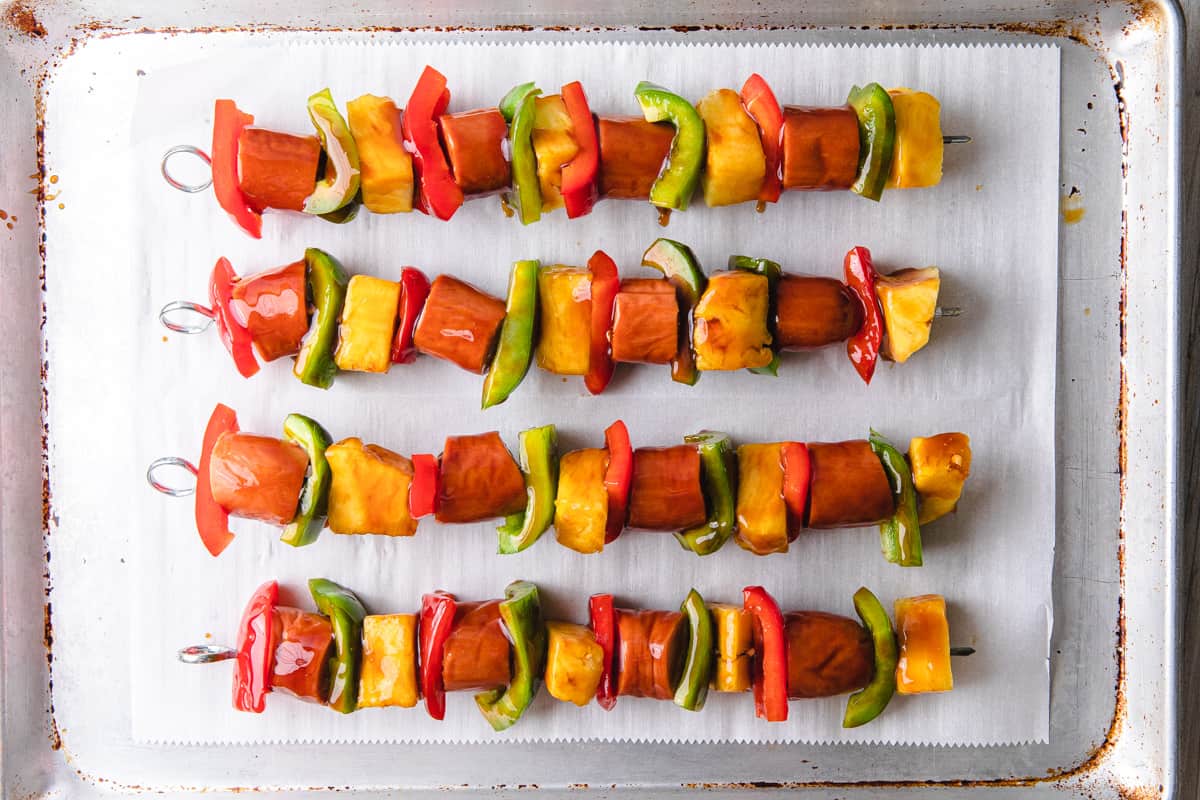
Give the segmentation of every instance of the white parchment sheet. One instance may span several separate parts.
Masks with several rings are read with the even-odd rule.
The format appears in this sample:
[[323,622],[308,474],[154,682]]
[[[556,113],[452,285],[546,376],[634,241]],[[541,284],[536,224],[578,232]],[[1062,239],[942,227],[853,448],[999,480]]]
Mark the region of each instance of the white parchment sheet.
[[[169,69],[147,70],[134,114],[130,150],[141,190],[140,255],[131,263],[104,264],[103,279],[50,287],[48,335],[55,358],[86,358],[100,342],[83,342],[71,322],[105,302],[136,342],[138,370],[113,390],[155,402],[137,403],[136,462],[171,453],[196,458],[205,419],[218,400],[237,408],[244,430],[277,434],[287,411],[310,413],[339,438],[355,435],[402,452],[439,452],[443,436],[499,429],[512,446],[519,429],[554,421],[565,449],[597,445],[608,422],[623,417],[637,445],[667,445],[700,428],[724,429],[740,441],[858,439],[873,425],[904,448],[910,436],[962,429],[972,437],[975,465],[959,512],[925,530],[926,567],[905,570],[883,562],[875,529],[804,533],[787,554],[756,559],[732,545],[704,560],[684,553],[669,535],[629,534],[598,556],[581,556],[546,539],[518,556],[496,556],[494,525],[440,526],[425,521],[411,540],[324,535],[315,546],[293,551],[263,525],[235,523],[239,536],[222,558],[209,558],[194,533],[190,502],[160,497],[130,476],[127,516],[133,547],[133,737],[142,742],[501,740],[545,738],[896,742],[981,745],[1045,740],[1048,732],[1048,648],[1054,532],[1059,52],[1053,47],[840,47],[606,44],[544,45],[430,44],[347,35],[181,37],[195,57]],[[272,214],[260,244],[239,233],[208,194],[193,198],[168,189],[157,172],[160,154],[180,141],[208,145],[213,97],[231,96],[264,127],[308,133],[305,97],[328,84],[340,105],[362,93],[388,94],[403,103],[426,62],[448,75],[454,111],[492,105],[515,83],[535,78],[546,91],[581,78],[595,112],[637,114],[632,87],[646,77],[697,100],[714,87],[738,87],[753,70],[764,74],[784,103],[839,105],[852,84],[872,81],[928,89],[941,99],[944,131],[973,135],[974,143],[946,148],[946,179],[934,190],[889,192],[879,205],[847,193],[791,194],[760,216],[751,205],[676,214],[664,232],[648,204],[606,201],[586,220],[568,221],[560,211],[525,229],[501,213],[496,197],[468,203],[448,225],[422,216],[364,216],[346,226]],[[309,245],[330,250],[352,271],[396,278],[404,264],[455,274],[501,296],[514,259],[583,265],[594,249],[604,248],[630,276],[649,242],[663,234],[689,243],[708,270],[720,269],[731,252],[770,257],[792,270],[840,277],[843,254],[853,244],[869,246],[881,271],[936,263],[943,269],[943,304],[966,308],[965,317],[936,322],[932,344],[906,365],[882,365],[869,389],[861,383],[841,347],[785,357],[780,378],[707,373],[694,389],[672,384],[667,368],[625,367],[603,398],[587,397],[581,384],[534,370],[508,404],[479,412],[480,378],[430,358],[384,375],[342,375],[329,393],[299,385],[284,362],[271,364],[250,382],[237,377],[216,336],[164,336],[156,311],[173,298],[204,299],[210,265],[222,253],[244,274],[296,260]],[[518,727],[494,735],[466,693],[451,696],[445,722],[432,722],[422,709],[373,709],[347,716],[278,696],[263,715],[238,714],[230,706],[230,664],[196,667],[175,662],[178,647],[207,641],[230,643],[245,600],[259,582],[278,577],[290,602],[310,608],[303,581],[313,575],[351,586],[376,613],[416,610],[421,593],[443,587],[466,599],[496,598],[515,577],[540,583],[549,616],[584,621],[589,593],[613,591],[627,607],[675,608],[693,585],[712,601],[738,602],[743,585],[764,584],[786,609],[818,609],[853,616],[851,594],[867,584],[888,604],[900,596],[938,591],[949,598],[953,641],[978,648],[977,656],[956,661],[953,693],[896,699],[881,719],[860,730],[840,729],[845,698],[792,702],[787,724],[756,721],[750,696],[711,695],[703,713],[689,714],[668,703],[623,698],[612,713],[557,703],[544,690]],[[88,398],[59,386],[59,408]]]

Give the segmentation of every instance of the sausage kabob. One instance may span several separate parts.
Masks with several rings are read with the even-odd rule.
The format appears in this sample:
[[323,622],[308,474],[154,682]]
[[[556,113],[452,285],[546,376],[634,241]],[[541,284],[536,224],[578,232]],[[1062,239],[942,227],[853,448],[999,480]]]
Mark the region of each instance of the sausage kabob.
[[[593,254],[586,269],[566,266],[543,267],[536,261],[517,261],[511,270],[506,302],[450,275],[440,275],[432,282],[416,267],[403,267],[398,282],[361,274],[350,277],[336,259],[315,247],[307,249],[303,260],[250,276],[237,277],[228,259],[219,259],[209,280],[210,308],[180,300],[164,306],[159,318],[169,330],[186,333],[204,332],[213,322],[242,376],[257,374],[259,362],[294,356],[293,373],[305,384],[328,389],[339,371],[387,372],[393,363],[412,363],[418,352],[448,361],[472,373],[484,373],[482,408],[504,402],[524,378],[532,361],[556,375],[581,375],[588,390],[597,395],[610,383],[616,363],[670,364],[673,380],[692,386],[703,371],[749,370],[776,376],[782,350],[809,350],[845,341],[849,358],[862,379],[869,384],[880,357],[902,363],[929,342],[934,315],[958,313],[936,308],[941,276],[938,267],[909,268],[878,275],[867,247],[853,247],[843,259],[844,283],[833,278],[787,273],[771,259],[731,256],[728,269],[705,275],[691,249],[675,240],[657,239],[643,254],[642,263],[664,277],[620,279],[615,262],[601,250]],[[181,310],[206,316],[201,324],[181,324],[171,318]]]
[[406,456],[352,437],[336,442],[320,424],[305,415],[289,414],[280,438],[240,432],[234,410],[218,404],[206,428],[198,467],[176,456],[156,460],[146,474],[153,488],[176,497],[193,492],[168,486],[154,477],[163,466],[183,467],[195,475],[195,521],[202,542],[215,557],[231,542],[229,515],[286,526],[280,540],[295,547],[313,543],[326,525],[335,533],[413,536],[422,517],[433,516],[438,523],[468,523],[501,517],[498,552],[516,553],[530,546],[553,525],[558,542],[580,553],[600,552],[627,528],[674,533],[683,548],[702,556],[715,552],[732,537],[743,548],[760,555],[786,551],[804,527],[822,529],[879,525],[884,558],[905,567],[922,565],[920,527],[954,510],[971,469],[969,438],[960,432],[913,438],[906,456],[874,430],[867,441],[746,443],[735,449],[728,435],[710,430],[688,436],[678,446],[633,448],[626,425],[618,420],[605,431],[605,447],[574,450],[559,457],[553,424],[522,431],[519,438],[519,465],[497,432],[447,437],[442,453]]
[[856,727],[879,717],[895,694],[941,692],[953,689],[951,655],[970,655],[971,648],[951,648],[944,597],[933,594],[896,600],[894,626],[881,602],[864,586],[852,598],[860,620],[818,611],[784,612],[761,585],[744,588],[742,605],[709,604],[692,588],[678,611],[617,609],[612,594],[595,594],[589,598],[589,626],[543,619],[537,585],[524,580],[510,583],[503,599],[463,603],[444,591],[423,595],[420,613],[370,615],[353,592],[327,579],[311,579],[307,585],[319,614],[280,604],[277,582],[263,583],[249,601],[239,626],[236,650],[209,644],[182,649],[178,657],[191,664],[236,658],[232,700],[237,710],[262,713],[267,693],[278,691],[346,713],[369,707],[414,707],[421,697],[431,718],[444,720],[446,691],[474,691],[479,710],[497,732],[513,726],[532,703],[543,682],[553,698],[582,707],[593,701],[610,711],[621,695],[672,701],[685,710],[701,711],[709,692],[753,692],[757,716],[772,723],[788,720],[788,700],[849,694],[842,727]]
[[719,88],[695,104],[660,86],[642,81],[634,91],[643,117],[594,116],[578,80],[545,97],[533,82],[517,86],[495,107],[447,114],[450,95],[445,76],[426,66],[403,112],[390,98],[367,94],[349,102],[344,118],[327,89],[310,96],[306,107],[318,135],[300,136],[253,127],[254,117],[239,110],[232,99],[216,100],[211,157],[190,145],[173,147],[163,158],[163,175],[173,187],[194,192],[208,187],[183,185],[169,175],[166,159],[187,151],[209,161],[218,204],[251,236],[261,237],[262,212],[271,209],[306,213],[341,223],[354,217],[360,206],[381,214],[418,210],[447,221],[467,198],[503,193],[505,212],[527,224],[562,206],[571,219],[587,214],[599,198],[645,199],[658,208],[663,225],[671,210],[686,210],[698,185],[709,207],[756,201],[760,210],[777,201],[782,190],[850,190],[877,201],[885,188],[929,187],[941,180],[944,142],[968,142],[970,137],[941,135],[939,102],[930,94],[905,88],[885,90],[877,83],[853,88],[841,107],[781,106],[765,79],[754,73],[739,91]]

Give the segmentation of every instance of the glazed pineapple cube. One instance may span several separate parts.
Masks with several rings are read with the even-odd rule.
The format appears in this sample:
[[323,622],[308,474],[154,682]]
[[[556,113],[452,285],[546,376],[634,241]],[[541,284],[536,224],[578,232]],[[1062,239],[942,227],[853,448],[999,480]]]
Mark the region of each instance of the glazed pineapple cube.
[[701,370],[731,370],[762,367],[772,362],[771,336],[767,327],[769,304],[769,285],[766,277],[746,271],[735,270],[713,273],[694,311],[693,340],[697,368]]
[[386,373],[391,365],[391,348],[397,320],[401,287],[400,283],[360,274],[350,278],[340,320],[338,344],[334,354],[335,363],[340,370]]
[[363,205],[373,213],[412,212],[414,183],[412,157],[404,148],[401,130],[401,113],[391,99],[368,94],[347,102],[347,122],[359,152],[361,171],[361,190]]
[[579,151],[579,147],[573,135],[570,115],[560,94],[535,98],[535,115],[532,142],[536,158],[543,213],[564,206],[561,194],[562,167],[575,158]]
[[751,687],[750,667],[752,639],[751,620],[742,607],[724,604],[709,604],[708,608],[712,614],[716,638],[716,658],[712,681],[712,689],[722,692],[744,692]]
[[543,369],[559,375],[584,375],[588,371],[590,352],[591,280],[589,270],[564,266],[540,270],[538,277],[538,293],[540,332],[536,351],[537,363]]
[[917,188],[938,185],[942,176],[944,143],[940,123],[940,103],[935,97],[927,93],[904,88],[889,89],[895,115],[895,134],[893,160],[886,188]]
[[332,474],[328,505],[328,527],[336,534],[378,534],[396,536],[410,536],[415,533],[417,524],[409,512],[409,493],[413,472],[412,464],[407,458],[373,444],[364,445],[359,438],[349,438],[330,446],[325,452]]
[[903,269],[876,279],[876,292],[883,313],[886,333],[883,349],[883,357],[902,363],[928,343],[940,287],[940,272],[937,267]]
[[896,631],[899,644],[899,658],[896,669],[896,686],[898,694],[913,694],[950,691],[953,687],[949,634],[945,601],[942,596],[933,594],[899,599],[895,602]]
[[389,706],[412,707],[416,705],[418,694],[416,673],[417,655],[417,616],[413,614],[392,614],[388,615],[369,615],[364,618],[362,628],[362,661],[358,702],[358,707],[380,707]]
[[701,179],[705,201],[708,206],[723,206],[757,199],[766,171],[765,157],[757,125],[744,109],[739,94],[729,89],[720,89],[712,92],[697,104],[697,110],[705,123],[707,150],[705,168]]
[[736,541],[741,547],[759,555],[788,551],[787,509],[783,494],[783,472],[780,443],[742,444],[737,450],[738,474],[736,508],[737,526]]
[[603,480],[609,458],[605,449],[583,449],[568,452],[560,459],[559,478],[555,503],[554,527],[557,540],[561,544],[580,553],[594,553],[603,550],[609,497]]
[[546,621],[548,643],[547,656],[544,678],[547,691],[558,700],[585,707],[595,695],[602,675],[603,661],[603,649],[596,641],[593,632],[585,626],[557,621]]
[[919,523],[923,525],[947,514],[954,510],[961,495],[964,484],[970,473],[971,461],[971,451],[969,437],[963,433],[951,432],[928,437],[916,437],[911,440],[908,455],[915,487],[918,491],[920,503]]

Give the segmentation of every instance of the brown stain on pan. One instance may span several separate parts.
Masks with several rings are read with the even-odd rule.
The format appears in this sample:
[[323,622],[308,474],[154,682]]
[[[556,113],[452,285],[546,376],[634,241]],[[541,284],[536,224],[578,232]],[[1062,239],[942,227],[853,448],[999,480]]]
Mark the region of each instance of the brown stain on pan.
[[6,25],[21,34],[35,38],[43,38],[47,36],[47,31],[38,19],[32,6],[28,0],[14,0],[5,7],[3,18]]

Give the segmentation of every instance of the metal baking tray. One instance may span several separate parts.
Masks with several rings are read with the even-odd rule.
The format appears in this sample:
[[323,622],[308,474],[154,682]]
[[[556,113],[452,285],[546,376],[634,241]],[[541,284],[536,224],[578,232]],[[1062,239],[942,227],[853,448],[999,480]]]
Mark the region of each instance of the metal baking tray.
[[[104,0],[89,3],[19,1],[5,5],[0,55],[1,157],[0,321],[0,588],[3,594],[2,774],[5,797],[91,797],[113,792],[151,792],[179,796],[202,790],[293,790],[298,797],[330,789],[369,795],[402,788],[414,797],[446,790],[615,795],[651,790],[659,797],[701,787],[721,795],[752,789],[771,794],[800,788],[817,797],[860,797],[939,790],[943,796],[1006,795],[1114,797],[1171,796],[1175,785],[1178,309],[1182,17],[1174,3],[1020,0],[961,2],[818,0],[799,7],[784,0],[760,0],[749,11],[724,0],[707,6],[674,0],[654,4],[471,0],[451,9],[429,1],[373,10],[312,0],[226,0],[175,4]],[[1083,219],[1060,225],[1060,322],[1057,393],[1058,506],[1050,743],[983,748],[880,746],[598,744],[204,747],[134,745],[129,724],[128,616],[114,578],[138,580],[123,569],[122,532],[99,530],[65,548],[55,537],[56,508],[71,498],[47,496],[43,380],[55,361],[40,337],[45,282],[70,279],[72,269],[104,269],[103,252],[88,264],[44,263],[42,219],[57,190],[41,163],[42,120],[52,76],[85,48],[109,47],[118,59],[122,37],[184,30],[253,31],[373,29],[382,38],[427,28],[469,30],[481,37],[616,37],[651,40],[773,40],[811,42],[1056,42],[1062,53],[1061,186],[1066,205],[1085,207]],[[55,699],[83,697],[101,707],[106,725],[79,725],[55,712]],[[140,489],[139,476],[107,474],[99,452],[95,479],[112,481],[114,502]],[[68,644],[85,630],[96,646],[83,653]],[[105,325],[103,308],[79,327]],[[117,163],[109,180],[123,180]]]

